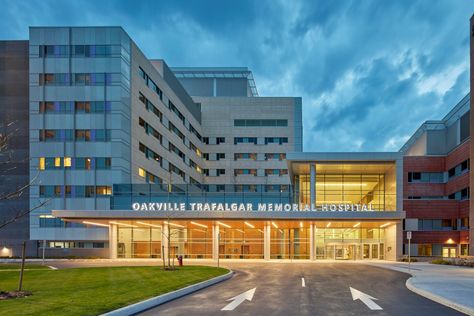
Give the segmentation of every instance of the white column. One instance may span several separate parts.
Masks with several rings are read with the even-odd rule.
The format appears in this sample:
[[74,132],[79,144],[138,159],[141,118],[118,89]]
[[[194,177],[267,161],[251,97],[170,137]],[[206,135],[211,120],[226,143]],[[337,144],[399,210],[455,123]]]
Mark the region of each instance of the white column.
[[316,203],[316,189],[315,185],[316,179],[316,171],[315,164],[310,164],[310,202],[311,206]]
[[167,237],[169,233],[168,230],[168,223],[165,221],[164,220],[162,227],[161,234],[161,238],[162,250],[161,248],[162,254],[162,258],[163,258],[167,259],[169,250],[168,247],[168,239]]
[[271,228],[269,222],[265,222],[264,227],[264,259],[266,260],[270,260],[270,249],[271,245],[270,242]]
[[315,244],[314,240],[315,236],[314,231],[314,225],[312,222],[310,225],[310,260],[315,260],[314,249],[315,251]]
[[118,246],[117,248],[118,241],[118,229],[116,224],[110,224],[109,227],[109,258],[112,259],[116,259],[117,257]]
[[212,229],[212,259],[216,261],[217,261],[219,256],[219,236],[220,232],[219,231],[219,225],[217,224],[213,224]]

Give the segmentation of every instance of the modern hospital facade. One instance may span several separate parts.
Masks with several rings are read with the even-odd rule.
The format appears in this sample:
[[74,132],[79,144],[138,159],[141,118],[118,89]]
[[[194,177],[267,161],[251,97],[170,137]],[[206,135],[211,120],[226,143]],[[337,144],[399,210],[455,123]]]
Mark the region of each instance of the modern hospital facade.
[[[5,118],[29,122],[29,131],[22,136],[24,150],[19,151],[29,162],[29,169],[13,174],[10,179],[32,181],[27,199],[32,210],[27,219],[11,225],[10,231],[21,230],[24,235],[10,238],[8,233],[0,231],[1,256],[18,256],[18,240],[28,238],[37,255],[64,257],[157,258],[168,255],[197,259],[263,259],[352,260],[377,259],[398,260],[409,252],[405,231],[412,231],[411,255],[428,257],[472,255],[469,238],[473,234],[470,204],[470,96],[465,96],[442,120],[425,122],[398,152],[350,152],[328,153],[303,151],[302,101],[301,97],[260,97],[250,69],[244,68],[170,68],[164,60],[149,60],[121,27],[31,27],[28,41],[0,41],[0,58],[14,62],[3,63],[0,78],[8,79],[14,70],[23,74],[1,91],[20,91],[14,96],[0,96],[6,102],[17,101],[16,112],[2,109]],[[6,219],[9,215],[1,209],[0,218]],[[20,101],[20,95],[29,95]]]

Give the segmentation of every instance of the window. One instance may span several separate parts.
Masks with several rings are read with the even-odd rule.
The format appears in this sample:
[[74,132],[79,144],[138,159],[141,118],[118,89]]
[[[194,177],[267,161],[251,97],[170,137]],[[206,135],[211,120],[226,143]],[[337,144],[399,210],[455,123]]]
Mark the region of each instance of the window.
[[138,168],[138,175],[143,178],[145,178],[146,174],[145,170],[141,168]]
[[90,134],[90,130],[76,130],[75,133],[75,140],[78,141],[90,141],[91,139]]
[[235,176],[242,175],[251,175],[256,176],[257,174],[257,169],[236,169],[234,170],[234,174]]
[[73,111],[73,102],[63,101],[54,101],[56,102],[48,101],[41,101],[43,102],[39,102],[39,112],[41,113],[48,114],[52,113],[56,114],[67,113],[72,113]]
[[257,160],[257,153],[235,153],[234,156],[234,160],[241,160],[243,159],[248,160],[246,159],[253,160]]
[[71,168],[72,162],[72,161],[71,157],[64,157],[64,167],[67,168]]
[[43,74],[39,74],[39,85],[70,85],[71,81],[70,79],[71,77],[69,73],[47,73]]
[[209,153],[203,153],[202,156],[204,160],[209,160]]
[[201,136],[195,128],[190,124],[189,125],[189,131],[193,133],[199,140],[202,140],[202,137]]
[[266,137],[265,140],[265,144],[277,144],[282,145],[284,143],[288,143],[288,138],[286,137]]
[[469,188],[465,188],[461,190],[461,200],[469,199]]
[[175,113],[182,122],[184,125],[185,123],[185,118],[184,116],[170,100],[168,100],[168,106],[171,111]]
[[62,57],[68,57],[69,55],[69,46],[65,45],[42,45],[40,46],[39,47],[39,53],[40,57],[57,57],[55,58]]
[[177,174],[183,178],[184,181],[185,178],[185,173],[180,169],[174,165],[170,163],[169,164],[169,171]]
[[408,172],[408,182],[410,183],[414,183],[418,182],[423,183],[444,183],[444,173],[442,172]]
[[152,90],[159,96],[160,100],[162,100],[163,96],[163,92],[147,74],[140,66],[139,68],[139,75],[144,79],[147,86]]
[[203,137],[203,143],[208,144],[209,144],[209,137]]
[[226,159],[225,158],[225,153],[217,153],[216,156],[216,160]]
[[96,169],[111,169],[111,158],[107,157],[103,158],[95,158],[95,161]]
[[284,127],[288,126],[288,120],[282,119],[238,119],[234,120],[234,126],[239,127]]
[[281,160],[279,161],[286,159],[286,154],[284,153],[266,153],[265,156],[265,160]]
[[216,144],[218,145],[222,143],[225,143],[225,137],[217,137],[216,140]]
[[39,160],[39,170],[45,170],[45,159],[44,157],[40,157]]
[[243,143],[250,143],[257,144],[257,138],[255,137],[235,137],[234,140],[234,145],[240,144]]
[[175,145],[170,142],[169,145],[169,150],[170,152],[174,152],[176,154],[184,161],[185,161],[185,154],[180,150]]
[[112,194],[112,190],[110,186],[97,186],[96,188],[96,192],[97,196],[103,196],[110,195]]
[[430,244],[418,244],[418,255],[421,256],[432,256],[432,245]]
[[225,169],[216,169],[216,175],[218,176],[225,175]]
[[173,123],[169,122],[169,130],[175,133],[183,142],[183,143],[185,142],[185,138],[184,134],[180,132],[180,131]]
[[162,160],[161,156],[156,153],[152,150],[145,146],[144,144],[140,143],[139,144],[139,151],[140,151],[145,154],[146,158],[155,160],[155,161],[159,162],[160,166],[162,166]]
[[139,125],[143,127],[145,131],[148,135],[152,135],[154,137],[158,140],[161,145],[162,143],[162,135],[156,130],[151,126],[144,120],[140,117],[139,120]]

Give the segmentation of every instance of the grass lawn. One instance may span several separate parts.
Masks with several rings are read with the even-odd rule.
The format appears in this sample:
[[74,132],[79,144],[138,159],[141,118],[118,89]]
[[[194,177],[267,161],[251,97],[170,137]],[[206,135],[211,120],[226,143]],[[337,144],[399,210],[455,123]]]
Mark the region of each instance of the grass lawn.
[[[184,266],[175,271],[163,271],[161,267],[117,267],[95,268],[79,268],[59,270],[35,270],[25,271],[23,285],[23,290],[30,291],[34,294],[25,298],[13,299],[0,301],[0,315],[96,315],[128,305],[149,298],[227,273],[228,269],[202,266]],[[0,275],[0,291],[6,291],[16,290],[19,273],[2,271]]]
[[[0,263],[0,271],[9,270],[19,270],[21,267],[21,263],[7,263],[9,264]],[[44,269],[48,270],[50,269],[47,265],[35,264],[26,264],[25,262],[25,269]]]

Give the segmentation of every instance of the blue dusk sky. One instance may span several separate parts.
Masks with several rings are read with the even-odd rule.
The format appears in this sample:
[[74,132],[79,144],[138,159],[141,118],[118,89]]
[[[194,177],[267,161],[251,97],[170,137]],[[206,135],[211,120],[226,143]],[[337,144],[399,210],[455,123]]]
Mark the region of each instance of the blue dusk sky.
[[275,1],[227,1],[223,0],[209,1],[111,1],[105,0],[47,1],[0,0],[0,39],[28,39],[28,26],[78,26],[117,25],[122,26],[149,58],[163,58],[171,66],[245,66],[252,69],[260,96],[301,96],[303,100],[304,151],[397,151],[424,120],[441,118],[469,92],[469,20],[474,11],[474,1],[465,0],[349,1]]

